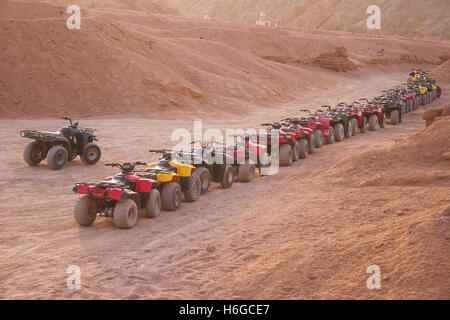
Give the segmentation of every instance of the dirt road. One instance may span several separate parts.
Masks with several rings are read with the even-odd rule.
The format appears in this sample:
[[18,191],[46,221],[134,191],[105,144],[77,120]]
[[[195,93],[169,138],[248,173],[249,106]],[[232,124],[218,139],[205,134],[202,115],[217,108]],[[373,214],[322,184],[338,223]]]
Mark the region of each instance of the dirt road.
[[[25,142],[17,135],[21,129],[30,128],[56,130],[63,121],[52,119],[28,120],[0,120],[0,168],[4,174],[0,186],[0,298],[80,298],[84,299],[127,298],[297,298],[449,298],[445,270],[448,266],[447,256],[423,247],[415,235],[416,228],[423,228],[421,232],[436,233],[435,227],[424,222],[419,227],[415,223],[417,216],[410,214],[401,218],[394,215],[397,209],[407,207],[424,215],[435,208],[420,202],[421,188],[389,188],[375,191],[371,189],[356,190],[342,179],[342,185],[328,185],[319,175],[345,157],[392,144],[395,139],[405,137],[424,127],[418,111],[407,115],[403,124],[359,135],[343,142],[325,146],[306,159],[267,178],[258,177],[252,184],[237,183],[228,191],[215,186],[196,203],[184,203],[177,212],[164,212],[156,219],[139,218],[135,229],[121,230],[114,227],[110,219],[98,219],[92,227],[84,228],[77,225],[72,216],[76,196],[71,191],[73,183],[87,180],[96,181],[116,172],[100,164],[90,167],[85,166],[77,159],[60,171],[49,170],[45,163],[33,168],[26,166],[22,159],[22,152]],[[149,160],[148,147],[170,146],[170,135],[173,129],[180,127],[192,128],[192,121],[134,118],[120,119],[106,118],[99,119],[81,119],[82,126],[97,127],[103,153],[102,162],[122,160]],[[312,93],[310,99],[291,103],[261,114],[224,121],[211,118],[204,119],[204,129],[215,127],[220,129],[257,126],[262,121],[278,119],[303,107],[354,99],[365,95],[370,96],[387,87],[398,84],[406,77],[403,73],[353,77],[325,92]],[[366,288],[367,266],[378,264],[383,272],[382,290],[371,290]],[[81,290],[69,290],[66,286],[66,268],[74,264],[81,268]],[[430,199],[438,204],[450,200],[449,196],[437,189]]]

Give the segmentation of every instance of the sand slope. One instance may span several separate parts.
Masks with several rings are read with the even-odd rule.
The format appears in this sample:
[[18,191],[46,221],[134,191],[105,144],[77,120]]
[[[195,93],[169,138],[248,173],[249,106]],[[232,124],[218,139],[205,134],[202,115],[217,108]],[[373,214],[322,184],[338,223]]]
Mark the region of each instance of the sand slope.
[[[325,33],[318,34],[291,30],[269,30],[232,23],[185,19],[175,15],[111,9],[84,9],[82,13],[82,29],[69,31],[65,26],[65,7],[42,3],[24,3],[1,0],[0,35],[3,40],[0,64],[0,114],[8,116],[52,115],[57,114],[88,115],[127,113],[151,113],[156,116],[175,117],[180,112],[191,114],[248,112],[255,113],[262,107],[268,107],[303,96],[314,89],[333,86],[346,76],[332,71],[364,70],[373,66],[395,66],[400,63],[437,63],[442,52],[450,52],[450,45],[445,43],[430,43],[428,48],[415,41],[375,38],[336,33],[332,39]],[[376,57],[376,48],[386,47],[385,57]]]

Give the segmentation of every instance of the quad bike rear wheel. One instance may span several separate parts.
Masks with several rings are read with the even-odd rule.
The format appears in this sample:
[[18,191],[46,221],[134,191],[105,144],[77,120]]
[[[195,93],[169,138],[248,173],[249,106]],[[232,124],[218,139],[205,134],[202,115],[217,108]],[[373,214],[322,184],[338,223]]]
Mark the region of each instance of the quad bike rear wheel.
[[372,114],[369,118],[368,130],[371,131],[376,131],[378,128],[378,116],[374,114]]
[[298,141],[299,159],[306,159],[308,154],[308,141],[305,139],[299,139]]
[[379,122],[380,129],[381,128],[385,128],[386,120],[385,114],[383,112],[381,122]]
[[315,140],[313,135],[311,135],[310,140],[308,142],[308,152],[309,154],[313,154],[315,151]]
[[293,142],[291,147],[292,151],[292,160],[293,162],[298,161],[299,157],[298,150],[299,152],[298,145],[298,141],[296,140],[294,141]]
[[235,175],[234,169],[232,165],[225,165],[223,175],[221,180],[221,184],[222,188],[230,188],[232,185],[234,181],[234,173]]
[[253,164],[240,164],[239,167],[238,171],[239,179],[240,182],[249,182],[253,181],[255,173],[255,165]]
[[334,125],[334,129],[335,139],[336,142],[340,142],[344,140],[344,127],[342,123],[338,123]]
[[291,166],[292,164],[292,150],[291,146],[287,144],[284,144],[280,146],[279,151],[279,161],[281,166]]
[[27,144],[24,150],[23,155],[24,160],[28,165],[33,166],[37,166],[42,160],[42,156],[43,148],[38,142],[34,141]]
[[421,94],[420,97],[420,101],[422,106],[426,104],[426,98],[425,94]]
[[204,167],[199,167],[195,169],[195,171],[191,174],[194,175],[195,175],[199,177],[201,185],[201,189],[200,194],[203,194],[207,192],[210,186],[211,182],[211,175],[208,169]]
[[323,134],[321,130],[314,130],[313,133],[315,136],[315,147],[317,148],[321,148],[323,145]]
[[145,209],[145,213],[146,217],[151,218],[155,218],[159,216],[161,211],[161,197],[160,192],[156,189],[152,189],[150,192],[149,198],[146,203]]
[[367,125],[368,121],[367,119],[364,115],[362,118],[362,124],[360,130],[361,133],[363,133],[367,132],[368,127],[367,129],[367,127],[368,123]]
[[128,229],[133,228],[136,223],[138,214],[137,205],[132,199],[127,199],[123,201],[119,201],[116,205],[114,209],[113,216],[114,223],[118,228],[123,229]]
[[83,153],[80,158],[81,158],[82,162],[87,165],[92,165],[94,164],[100,159],[101,155],[101,150],[97,144],[91,142],[86,144]]
[[402,114],[405,114],[407,111],[407,105],[406,101],[403,101],[402,104]]
[[349,121],[347,130],[345,133],[345,127],[344,129],[345,134],[344,132],[345,139],[346,138],[351,138],[353,134],[353,128],[350,124],[350,123]]
[[83,196],[77,199],[75,203],[74,212],[74,216],[77,223],[81,226],[88,226],[92,225],[96,218],[97,212],[96,201],[87,195],[83,195]]
[[333,144],[334,142],[334,127],[332,126],[329,127],[328,136],[327,134],[325,141],[326,139],[327,144]]
[[179,184],[175,182],[168,182],[163,185],[161,196],[162,204],[163,209],[169,211],[174,211],[178,209],[181,203],[181,188]]
[[68,158],[68,155],[66,149],[62,146],[58,145],[54,145],[56,146],[51,147],[47,154],[47,162],[50,168],[54,170],[58,170],[62,168],[66,163]]
[[188,181],[187,188],[184,192],[184,197],[186,201],[190,202],[194,202],[198,200],[200,195],[201,189],[201,185],[200,178],[196,175],[191,175]]
[[393,110],[392,112],[391,110],[390,117],[390,124],[393,125],[397,125],[399,122],[400,118],[400,114],[398,110]]
[[358,120],[355,118],[351,118],[350,121],[349,125],[352,129],[352,134],[353,136],[357,135],[359,127],[358,126]]

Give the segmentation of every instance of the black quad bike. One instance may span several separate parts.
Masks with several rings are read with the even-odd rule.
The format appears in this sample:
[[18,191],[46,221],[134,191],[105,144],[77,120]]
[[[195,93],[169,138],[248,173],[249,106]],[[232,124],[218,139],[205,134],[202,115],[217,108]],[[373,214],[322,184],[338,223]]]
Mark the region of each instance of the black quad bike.
[[333,128],[334,134],[334,142],[340,142],[344,140],[344,138],[350,138],[352,135],[352,128],[350,124],[350,116],[344,111],[336,108],[332,110],[332,107],[328,105],[324,105],[320,107],[328,109],[324,115],[331,118],[330,124]]
[[70,120],[70,126],[63,127],[56,132],[51,132],[31,130],[23,130],[19,133],[21,137],[35,140],[26,145],[23,155],[25,162],[31,166],[37,166],[42,160],[46,158],[48,165],[51,169],[58,170],[64,167],[67,161],[73,161],[78,154],[85,165],[92,165],[98,162],[101,156],[101,151],[98,145],[93,142],[97,140],[94,133],[95,129],[89,128],[83,128],[79,127],[79,122],[72,123],[72,121],[68,116],[61,119]]

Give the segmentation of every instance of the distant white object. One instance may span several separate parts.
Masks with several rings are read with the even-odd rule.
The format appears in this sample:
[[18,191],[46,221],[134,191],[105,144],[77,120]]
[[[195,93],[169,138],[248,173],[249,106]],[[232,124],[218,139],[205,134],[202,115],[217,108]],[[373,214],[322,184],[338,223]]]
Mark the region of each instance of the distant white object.
[[262,25],[260,26],[270,27],[271,25],[271,21],[267,20],[265,20],[266,16],[266,13],[264,12],[260,12],[259,20],[256,21],[256,25]]
[[211,18],[208,16],[210,15],[204,15],[203,19],[207,19],[206,20]]

